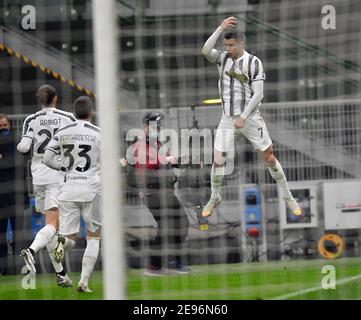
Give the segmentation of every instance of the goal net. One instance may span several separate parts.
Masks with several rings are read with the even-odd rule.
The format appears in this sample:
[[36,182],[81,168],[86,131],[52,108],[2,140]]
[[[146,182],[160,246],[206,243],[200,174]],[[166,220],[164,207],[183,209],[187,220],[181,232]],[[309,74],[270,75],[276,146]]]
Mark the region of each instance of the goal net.
[[[5,127],[0,134],[0,217],[1,221],[0,266],[0,299],[311,299],[359,299],[360,259],[361,166],[360,23],[361,4],[357,1],[225,0],[172,1],[154,0],[110,0],[102,13],[98,6],[102,1],[79,0],[65,1],[20,1],[0,0],[0,128],[9,119],[10,133]],[[66,251],[63,266],[73,283],[73,288],[57,287],[55,272],[46,246],[35,254],[36,276],[30,277],[20,251],[30,246],[39,232],[47,223],[42,213],[37,211],[31,160],[32,150],[25,156],[15,149],[20,142],[25,118],[41,109],[36,100],[37,89],[44,84],[52,85],[58,93],[56,108],[73,113],[72,103],[80,96],[88,96],[95,104],[95,115],[91,121],[102,130],[101,180],[103,199],[103,222],[99,253],[88,283],[93,292],[85,296],[77,293],[76,289],[84,265],[83,256],[89,242],[83,218],[72,250]],[[215,141],[223,110],[218,87],[222,67],[211,63],[201,54],[204,43],[224,20],[231,15],[237,18],[237,29],[244,33],[244,49],[262,62],[265,74],[263,97],[257,131],[261,138],[269,132],[275,156],[281,165],[291,193],[302,210],[301,216],[295,215],[284,200],[284,183],[275,181],[265,163],[266,155],[259,152],[241,130],[235,130],[231,152],[225,153],[224,178],[219,181],[212,170]],[[202,213],[217,185],[221,185],[220,192],[221,201],[208,219]],[[225,74],[224,85],[247,86]],[[215,43],[218,50],[225,50],[223,35]]]

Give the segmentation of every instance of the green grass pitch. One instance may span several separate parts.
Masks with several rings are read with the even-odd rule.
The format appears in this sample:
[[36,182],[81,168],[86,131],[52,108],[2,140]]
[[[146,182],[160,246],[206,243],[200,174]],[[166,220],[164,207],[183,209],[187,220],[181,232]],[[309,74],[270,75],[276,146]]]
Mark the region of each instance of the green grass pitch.
[[[128,299],[168,299],[172,300],[181,299],[200,299],[204,300],[221,299],[229,300],[234,299],[273,299],[277,298],[288,299],[361,299],[361,258],[344,258],[335,260],[302,260],[233,264],[193,266],[190,275],[174,275],[163,277],[145,277],[142,270],[129,269],[127,273],[127,289]],[[24,275],[14,276],[0,276],[0,300],[7,299],[83,300],[94,299],[102,299],[102,272],[95,272],[90,281],[90,288],[95,292],[78,294],[74,288],[58,288],[55,283],[55,278],[53,274],[37,275],[36,282],[36,290],[24,290],[21,286],[21,282]],[[330,289],[326,290],[321,288],[321,281],[325,275],[321,271],[324,265],[331,265],[335,267],[336,273],[336,289]],[[76,285],[79,278],[80,273],[71,273],[71,277]]]

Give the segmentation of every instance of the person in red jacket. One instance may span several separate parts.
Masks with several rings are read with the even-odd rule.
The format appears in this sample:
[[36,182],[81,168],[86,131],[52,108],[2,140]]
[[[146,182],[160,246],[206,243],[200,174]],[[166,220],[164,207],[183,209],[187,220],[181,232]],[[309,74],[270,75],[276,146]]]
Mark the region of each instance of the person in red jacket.
[[159,140],[159,134],[161,126],[161,122],[164,117],[162,113],[148,112],[143,119],[144,127],[144,139],[140,139],[133,144],[133,152],[134,158],[130,167],[134,178],[133,183],[139,195],[153,216],[158,225],[157,234],[155,238],[151,240],[149,244],[151,251],[148,264],[144,274],[150,276],[160,276],[176,272],[179,273],[186,273],[190,272],[190,268],[186,264],[186,255],[181,252],[184,251],[184,243],[188,233],[189,223],[187,215],[183,207],[175,193],[174,185],[176,179],[173,167],[177,166],[178,159],[168,154],[162,155],[160,151],[162,144]]

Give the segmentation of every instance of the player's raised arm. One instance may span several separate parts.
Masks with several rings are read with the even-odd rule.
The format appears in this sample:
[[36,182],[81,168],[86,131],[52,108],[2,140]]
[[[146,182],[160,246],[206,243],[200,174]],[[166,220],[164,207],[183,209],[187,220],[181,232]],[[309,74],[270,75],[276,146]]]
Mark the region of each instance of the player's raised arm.
[[224,20],[221,24],[206,41],[202,49],[202,55],[208,60],[212,63],[216,63],[219,57],[221,52],[218,50],[214,49],[214,48],[219,37],[222,33],[223,31],[229,27],[233,27],[237,24],[237,19],[234,17],[229,17]]

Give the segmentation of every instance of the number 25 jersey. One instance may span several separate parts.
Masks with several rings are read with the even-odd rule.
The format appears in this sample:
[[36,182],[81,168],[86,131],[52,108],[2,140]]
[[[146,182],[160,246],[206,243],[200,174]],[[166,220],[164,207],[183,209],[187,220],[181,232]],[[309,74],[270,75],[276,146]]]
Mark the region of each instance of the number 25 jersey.
[[71,113],[56,109],[57,108],[47,107],[27,117],[24,122],[22,136],[33,140],[33,153],[31,167],[32,176],[34,185],[42,185],[54,183],[59,183],[61,180],[63,175],[42,163],[43,155],[48,144],[59,128],[75,122],[76,118]]

